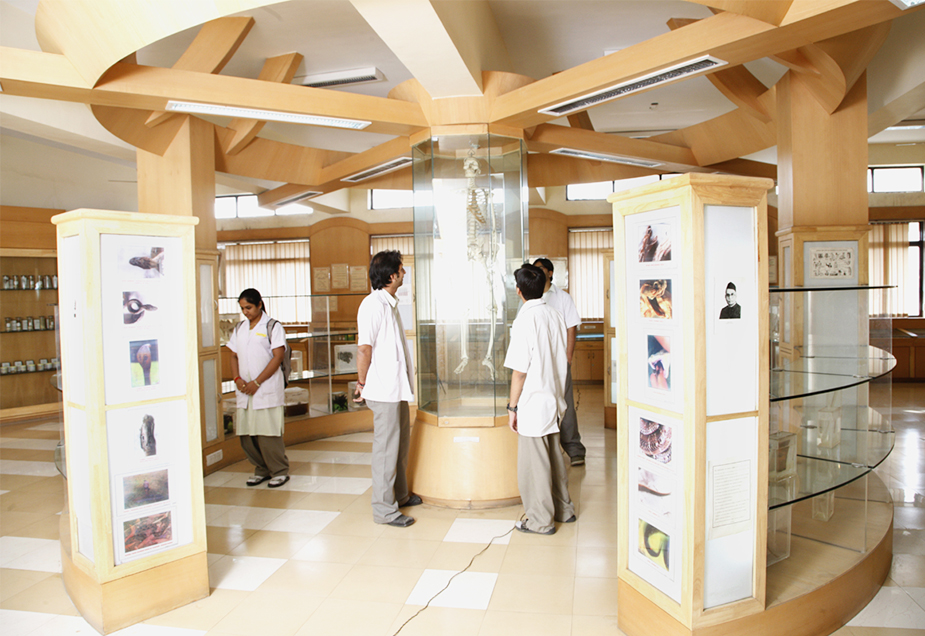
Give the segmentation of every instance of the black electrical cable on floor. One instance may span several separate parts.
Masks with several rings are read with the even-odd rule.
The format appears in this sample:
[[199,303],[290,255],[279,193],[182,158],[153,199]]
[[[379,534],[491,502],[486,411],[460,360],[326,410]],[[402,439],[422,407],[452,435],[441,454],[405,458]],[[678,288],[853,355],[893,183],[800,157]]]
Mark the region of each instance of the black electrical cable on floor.
[[477,557],[484,553],[493,543],[497,539],[505,537],[513,531],[514,527],[503,534],[493,537],[485,547],[471,558],[470,561],[464,569],[454,574],[448,581],[444,587],[428,600],[426,604],[419,610],[405,621],[392,636],[397,636],[405,626],[430,606],[430,603],[446,590],[447,590],[454,579],[461,574],[467,571],[472,565]]

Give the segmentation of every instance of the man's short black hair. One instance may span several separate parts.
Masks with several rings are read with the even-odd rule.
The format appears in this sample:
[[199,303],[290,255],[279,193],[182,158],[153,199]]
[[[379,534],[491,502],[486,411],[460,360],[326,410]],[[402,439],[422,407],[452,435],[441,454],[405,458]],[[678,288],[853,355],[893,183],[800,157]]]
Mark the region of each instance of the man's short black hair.
[[733,282],[729,282],[726,288],[727,290],[732,289],[730,290],[736,291],[736,287],[734,283]]
[[554,272],[554,266],[550,259],[546,258],[537,258],[533,263],[534,266],[540,266],[544,268],[550,272]]
[[525,262],[523,265],[514,272],[515,279],[517,287],[520,291],[525,301],[534,299],[541,298],[544,292],[546,283],[546,275],[540,268]]
[[399,251],[391,250],[379,252],[372,257],[369,267],[369,277],[372,289],[377,290],[384,288],[391,282],[391,278],[393,274],[397,274],[402,266],[402,257]]

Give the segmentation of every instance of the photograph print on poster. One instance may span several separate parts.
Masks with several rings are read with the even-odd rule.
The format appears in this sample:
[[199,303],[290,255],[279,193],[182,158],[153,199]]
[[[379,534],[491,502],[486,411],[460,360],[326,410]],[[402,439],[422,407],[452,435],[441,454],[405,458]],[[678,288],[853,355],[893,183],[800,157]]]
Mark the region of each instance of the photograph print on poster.
[[671,356],[670,337],[663,335],[648,334],[647,339],[647,386],[652,389],[667,392],[671,390]]
[[169,488],[168,469],[159,470],[122,477],[122,502],[125,510],[149,505],[169,500]]
[[640,231],[638,245],[638,263],[670,262],[672,257],[671,246],[671,226],[667,223],[650,223],[637,226]]
[[672,297],[671,292],[672,282],[668,279],[645,279],[639,281],[640,305],[640,314],[641,318],[664,319],[672,319]]
[[655,421],[656,420],[639,417],[639,441],[638,450],[641,455],[661,464],[670,464],[672,457],[672,426]]
[[674,504],[673,493],[675,489],[675,481],[674,477],[655,467],[645,468],[641,466],[637,468],[637,494],[641,507],[655,517],[671,521]]
[[670,550],[670,536],[666,533],[655,526],[642,519],[639,519],[638,536],[639,541],[638,548],[639,552],[650,562],[667,573],[671,573]]
[[146,326],[150,326],[160,303],[153,298],[154,294],[150,291],[133,290],[133,291],[122,291],[122,313],[124,325]]
[[129,341],[129,365],[132,388],[150,386],[159,384],[160,377],[159,370],[160,366],[158,340]]
[[151,552],[160,551],[153,548],[165,548],[175,544],[175,539],[173,528],[173,518],[171,509],[123,521],[123,546],[125,558],[139,557]]

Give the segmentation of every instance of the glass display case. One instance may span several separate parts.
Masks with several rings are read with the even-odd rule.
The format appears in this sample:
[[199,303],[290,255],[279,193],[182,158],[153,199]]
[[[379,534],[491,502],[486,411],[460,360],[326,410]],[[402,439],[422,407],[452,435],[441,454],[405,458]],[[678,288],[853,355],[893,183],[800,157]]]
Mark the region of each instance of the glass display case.
[[508,375],[503,366],[509,328],[520,306],[512,273],[523,264],[527,249],[527,223],[523,140],[486,134],[439,135],[414,147],[414,211],[417,312],[419,408],[442,419],[504,416],[508,392]]
[[[313,417],[354,410],[360,407],[352,402],[352,383],[356,381],[357,365],[357,342],[356,309],[366,294],[264,296],[269,307],[297,303],[311,316],[311,321],[293,324],[283,323],[288,343],[292,351],[290,376],[286,394],[286,417]],[[222,344],[227,344],[233,330],[244,317],[239,313],[234,313],[237,306],[237,298],[222,298],[220,302],[220,329]],[[221,388],[226,397],[225,420],[226,434],[232,434],[234,382],[225,378]]]
[[884,287],[850,286],[844,287],[801,287],[772,289],[770,297],[770,437],[768,547],[768,566],[789,557],[791,536],[863,554],[872,525],[891,512],[889,494],[879,478],[867,478],[886,459],[894,446],[895,434],[891,424],[891,371],[896,364],[891,352],[891,318],[869,315],[871,295],[886,293]]

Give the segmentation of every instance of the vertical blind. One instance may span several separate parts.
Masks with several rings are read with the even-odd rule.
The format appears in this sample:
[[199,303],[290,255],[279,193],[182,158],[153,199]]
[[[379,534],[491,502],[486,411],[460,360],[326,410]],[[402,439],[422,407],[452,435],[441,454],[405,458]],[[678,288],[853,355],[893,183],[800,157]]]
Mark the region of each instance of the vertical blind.
[[870,292],[870,315],[906,316],[903,294],[906,283],[906,271],[908,260],[909,234],[909,222],[872,224],[869,242],[869,280],[871,285],[885,285],[896,286],[896,288],[884,291],[875,289]]
[[381,251],[390,250],[397,250],[404,256],[413,256],[414,252],[414,239],[413,235],[382,235],[380,236],[371,236],[370,240],[371,252],[371,256]]
[[[307,297],[311,292],[311,282],[309,241],[303,240],[268,243],[229,244],[224,246],[224,277],[225,283],[224,296],[235,298],[246,288],[256,288],[265,299],[269,315],[284,323],[296,323],[311,321],[311,306]],[[236,301],[224,301],[220,313],[234,313],[239,311]]]
[[604,278],[605,256],[613,253],[613,229],[597,229],[595,230],[570,230],[568,237],[569,265],[569,292],[582,319],[587,320],[604,320]]

